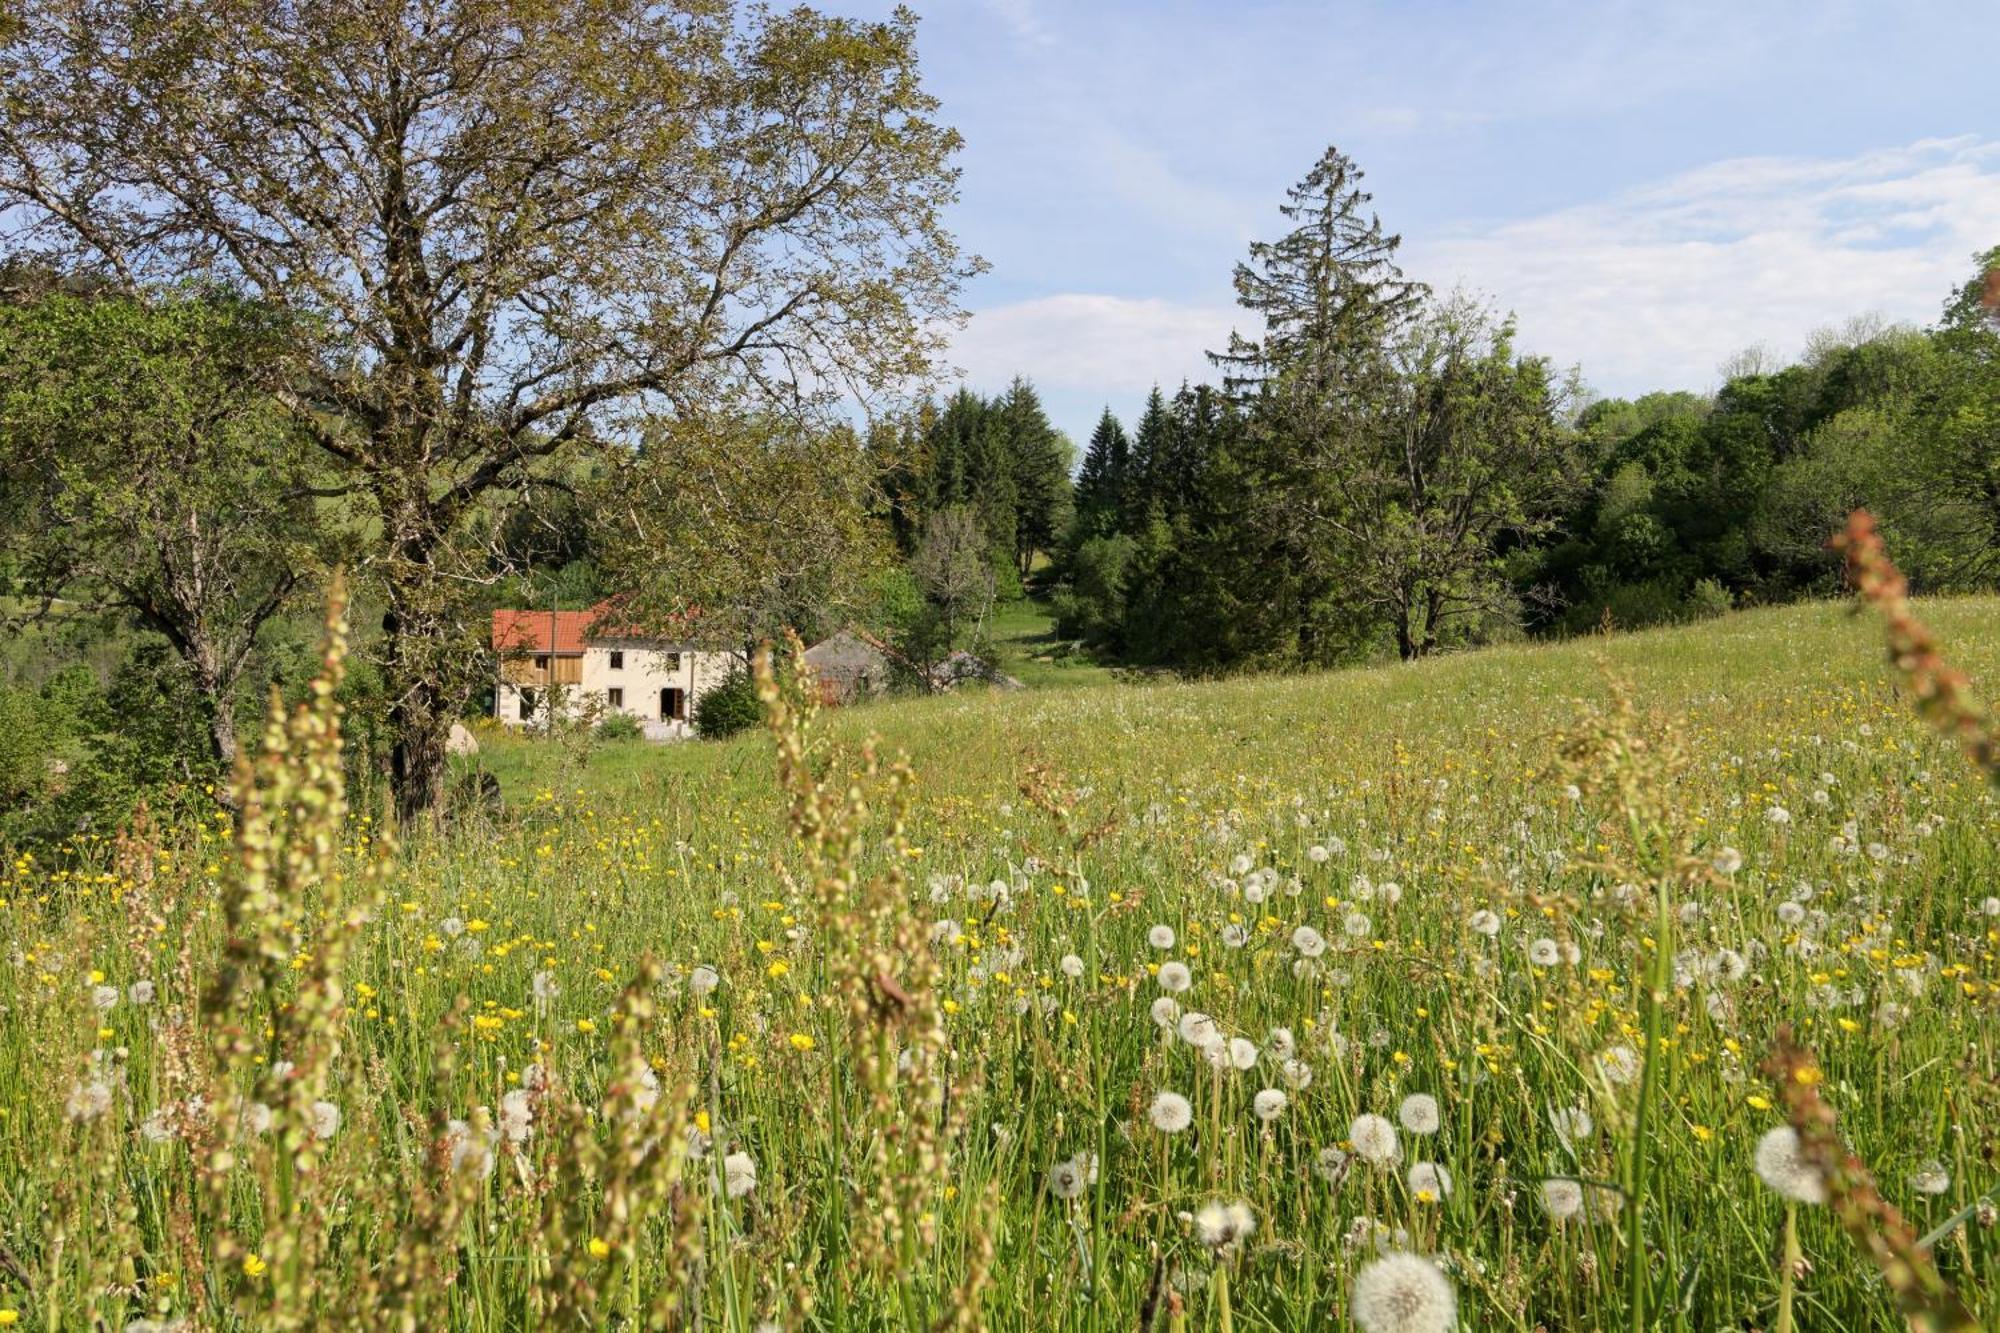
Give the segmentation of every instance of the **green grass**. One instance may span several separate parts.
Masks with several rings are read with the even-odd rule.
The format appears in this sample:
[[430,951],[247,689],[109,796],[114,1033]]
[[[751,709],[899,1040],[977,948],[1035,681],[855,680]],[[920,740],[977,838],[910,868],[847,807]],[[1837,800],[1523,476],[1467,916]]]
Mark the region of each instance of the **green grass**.
[[[1158,1327],[1270,1329],[1351,1327],[1353,1282],[1381,1243],[1437,1257],[1468,1329],[1772,1327],[1784,1206],[1753,1169],[1756,1142],[1782,1121],[1758,1065],[1782,1022],[1813,1048],[1841,1131],[1920,1232],[1951,1219],[2000,1182],[2000,901],[1996,794],[1895,695],[1873,622],[1818,604],[1730,616],[1701,626],[1311,677],[978,692],[828,713],[812,746],[832,827],[817,864],[788,832],[769,739],[572,752],[512,737],[481,737],[510,805],[500,821],[406,846],[340,970],[346,999],[315,1026],[316,924],[359,891],[360,828],[335,855],[344,875],[248,912],[283,949],[268,1019],[279,1057],[331,1071],[312,1093],[341,1107],[341,1127],[299,1176],[263,1140],[217,1178],[199,1127],[149,1142],[140,1123],[191,1095],[227,1102],[193,1007],[216,974],[235,877],[223,833],[174,829],[81,872],[15,862],[0,882],[0,1139],[0,1305],[50,1328],[202,1307],[204,1325],[371,1324],[392,1275],[410,1267],[420,1326],[483,1329],[636,1322],[678,1292],[706,1327],[923,1328],[969,1298],[972,1326],[1130,1330],[1157,1279]],[[1901,1328],[1876,1272],[1823,1207],[1800,1210],[1800,1328]],[[1639,840],[1617,796],[1558,760],[1561,734],[1649,739],[1623,770],[1661,828]],[[1987,1328],[2000,1321],[1995,1231],[1975,1221],[1937,1243],[1936,1261]],[[1975,679],[2000,680],[2000,601],[1968,598],[1920,608]],[[1151,1015],[1170,960],[1192,972],[1174,1003],[1257,1047],[1251,1068],[1223,1072]],[[711,1150],[656,1193],[626,1189],[603,1150],[625,1142],[685,1143],[699,1109]],[[1402,1135],[1395,1166],[1346,1159],[1357,1115],[1396,1116],[1412,1093],[1437,1099],[1437,1131]],[[494,1144],[491,1176],[447,1164],[531,1069],[533,1133]],[[626,1121],[634,1075],[614,1057],[621,1017],[655,1011],[637,1042],[662,1091],[649,1119]],[[861,773],[868,735],[914,767],[900,838],[890,836],[891,795]],[[1249,1239],[1212,1252],[1197,1233],[1205,1204],[1241,1200],[1257,1219]],[[304,1258],[253,1277],[241,1255],[280,1256],[308,1207],[324,1211]],[[1660,1047],[1644,1080],[1647,975],[1665,938]],[[93,970],[114,986],[154,981],[154,1003],[92,1011]],[[120,1071],[104,1115],[78,1122],[64,1106],[112,1064]],[[1542,1203],[1546,1179],[1591,1181],[1582,1213],[1558,1222]],[[1162,1134],[1148,1109],[1163,1090],[1188,1097],[1190,1128]],[[736,1151],[755,1161],[755,1189],[729,1198],[717,1164]],[[1050,1171],[1094,1154],[1095,1180],[1059,1198]],[[1417,1160],[1445,1168],[1453,1188],[1425,1198],[1408,1175]],[[870,814],[850,845],[839,835],[852,786]],[[1636,1255],[1626,1189],[1648,1164]],[[1622,681],[1637,715],[1609,722],[1610,678]],[[647,955],[666,971],[640,994],[624,989]],[[1564,1137],[1551,1115],[1575,1107],[1591,1127]],[[1268,1122],[1252,1109],[1264,1089],[1288,1094]],[[697,965],[717,971],[713,995],[689,989]],[[927,1068],[950,1085],[941,1103],[925,1100]]]
[[1046,604],[1029,597],[997,606],[991,625],[992,646],[998,668],[1031,688],[1065,687],[1106,683],[1112,679],[1111,670],[1092,661],[1087,654],[1071,651],[1071,645],[1056,636],[1053,618]]

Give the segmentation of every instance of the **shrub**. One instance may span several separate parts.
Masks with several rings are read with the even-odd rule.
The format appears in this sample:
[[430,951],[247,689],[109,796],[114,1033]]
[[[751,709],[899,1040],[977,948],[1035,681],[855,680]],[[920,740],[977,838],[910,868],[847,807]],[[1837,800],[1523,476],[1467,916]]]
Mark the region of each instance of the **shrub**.
[[1728,589],[1715,579],[1704,578],[1697,581],[1686,599],[1687,617],[1692,620],[1707,619],[1722,615],[1732,609],[1734,600]]
[[702,695],[696,704],[694,723],[697,733],[707,739],[720,739],[758,725],[762,715],[755,684],[748,672],[739,668],[731,672],[722,684]]
[[597,739],[604,741],[629,741],[641,738],[644,734],[641,722],[629,713],[612,712],[605,715],[597,724],[595,730]]

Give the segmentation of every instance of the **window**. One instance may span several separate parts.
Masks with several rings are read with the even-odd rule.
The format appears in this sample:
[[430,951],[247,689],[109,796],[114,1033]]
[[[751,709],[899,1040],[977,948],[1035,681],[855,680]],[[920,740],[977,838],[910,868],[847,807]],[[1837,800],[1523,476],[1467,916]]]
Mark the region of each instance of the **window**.
[[669,687],[660,690],[660,719],[665,720],[686,720],[686,693],[683,689]]
[[607,690],[607,702],[610,707],[621,708],[624,701],[622,688],[613,687]]
[[549,657],[546,655],[537,655],[534,659],[534,665],[536,670],[544,673],[548,670],[549,664]]
[[531,721],[534,715],[537,701],[535,693],[530,690],[524,690],[520,692],[519,703],[519,718],[523,721]]
[[681,654],[677,652],[666,652],[664,656],[666,671],[675,672],[681,670]]
[[609,669],[618,670],[622,669],[624,655],[622,650],[611,650],[609,654]]

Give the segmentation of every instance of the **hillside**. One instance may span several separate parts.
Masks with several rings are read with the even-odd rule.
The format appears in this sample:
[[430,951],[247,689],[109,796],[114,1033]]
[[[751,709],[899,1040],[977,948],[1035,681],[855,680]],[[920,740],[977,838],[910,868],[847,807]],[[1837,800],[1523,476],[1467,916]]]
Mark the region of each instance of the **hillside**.
[[[323,1318],[351,1285],[392,1281],[413,1237],[452,1237],[456,1278],[431,1288],[428,1326],[515,1330],[570,1301],[610,1322],[697,1298],[711,1327],[1129,1329],[1168,1299],[1194,1329],[1775,1328],[1902,1328],[1872,1264],[1837,1224],[1784,1108],[1822,1101],[1970,1308],[1968,1328],[2000,1318],[2000,1247],[1978,1217],[2000,1159],[1996,810],[1993,791],[1894,697],[1871,622],[1809,605],[1668,631],[1305,678],[1049,689],[883,705],[831,715],[793,789],[816,836],[790,836],[769,739],[576,752],[489,737],[512,807],[494,824],[412,842],[384,869],[370,826],[322,823],[340,765],[304,754],[267,773],[296,819],[232,852],[213,826],[130,840],[83,877],[20,860],[0,867],[0,945],[33,965],[0,970],[0,1175],[12,1182],[0,1245],[58,1273],[128,1263],[161,1319],[186,1309],[175,1275],[196,1247],[216,1304],[275,1297]],[[267,1202],[247,1252],[201,1238],[202,1178],[188,1158],[214,1128],[240,1136],[235,1176]],[[2000,679],[2000,602],[1968,599],[1923,608],[1969,670]],[[176,1018],[218,993],[256,1034],[216,1076]],[[870,731],[916,766],[900,834],[886,822],[898,795],[861,762]],[[266,964],[256,979],[224,967],[226,941],[249,929]],[[94,1290],[73,1279],[45,1289],[83,1324]],[[1775,1081],[1764,1062],[1787,1026],[1806,1047]],[[1635,707],[1607,710],[1603,658]]]

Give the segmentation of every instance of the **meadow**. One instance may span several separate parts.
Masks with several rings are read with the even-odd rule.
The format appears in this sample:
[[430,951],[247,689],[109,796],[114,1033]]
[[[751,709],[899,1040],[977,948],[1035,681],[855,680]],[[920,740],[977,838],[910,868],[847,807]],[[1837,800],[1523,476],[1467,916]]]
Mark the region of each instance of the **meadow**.
[[[1919,1281],[1868,1254],[1784,1125],[1824,1109],[1980,1327],[2000,1325],[1994,1187],[2000,1183],[2000,812],[1994,788],[1898,694],[1876,621],[1822,604],[1734,614],[1701,625],[1302,678],[1051,687],[808,713],[775,684],[773,730],[721,744],[568,746],[483,734],[506,810],[442,835],[397,839],[345,802],[330,706],[274,722],[238,815],[78,842],[64,858],[11,857],[0,883],[0,1324],[52,1328],[1346,1329],[1896,1329]],[[1974,679],[2000,680],[2000,600],[1927,602],[1920,611]],[[1799,1048],[1767,1067],[1781,1024]]]

